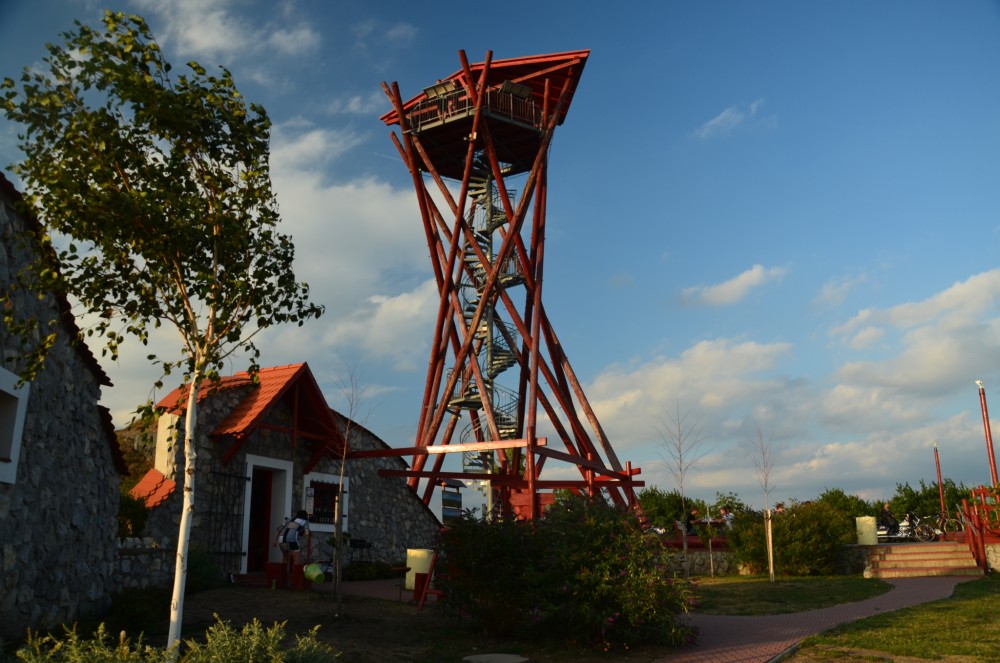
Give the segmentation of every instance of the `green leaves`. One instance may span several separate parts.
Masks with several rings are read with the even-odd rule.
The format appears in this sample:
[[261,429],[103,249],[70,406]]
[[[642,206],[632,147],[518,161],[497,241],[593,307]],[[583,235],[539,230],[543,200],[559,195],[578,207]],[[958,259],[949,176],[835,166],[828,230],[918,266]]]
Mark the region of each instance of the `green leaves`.
[[263,328],[282,322],[300,322],[320,315],[324,309],[308,302],[308,287],[295,281],[292,269],[294,249],[291,239],[277,230],[279,215],[269,176],[269,119],[261,106],[246,104],[227,69],[212,76],[197,62],[188,62],[189,73],[171,81],[170,66],[142,17],[106,11],[101,31],[76,23],[75,31],[63,33],[64,45],[48,45],[47,70],[24,70],[19,84],[10,79],[3,80],[2,108],[10,119],[25,126],[20,145],[27,158],[13,168],[29,186],[26,197],[49,234],[70,238],[69,248],[61,253],[59,267],[41,265],[37,276],[60,284],[102,318],[93,331],[105,339],[105,351],[115,357],[126,333],[147,342],[149,327],[169,322],[182,335],[187,370],[191,372],[200,353],[205,366],[220,368],[226,356],[243,347],[256,354],[250,339]]

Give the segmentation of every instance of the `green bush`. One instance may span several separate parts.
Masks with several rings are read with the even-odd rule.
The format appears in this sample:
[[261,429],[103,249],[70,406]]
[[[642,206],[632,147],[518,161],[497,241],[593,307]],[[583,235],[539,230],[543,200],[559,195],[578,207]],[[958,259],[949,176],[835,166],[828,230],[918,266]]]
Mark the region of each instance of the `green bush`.
[[29,663],[152,663],[169,660],[165,650],[159,649],[143,644],[140,638],[133,644],[125,633],[121,633],[117,640],[111,638],[103,624],[97,628],[92,639],[84,639],[79,637],[76,627],[65,629],[64,637],[60,639],[50,634],[42,636],[34,632],[29,632],[27,641],[16,653],[17,660]]
[[144,499],[134,497],[126,492],[121,492],[118,516],[119,538],[132,537],[143,537],[149,512]]
[[285,644],[285,634],[284,623],[265,628],[257,619],[243,626],[242,631],[237,631],[227,622],[219,621],[206,632],[206,640],[204,644],[189,640],[185,642],[188,649],[181,659],[181,663],[217,663],[221,661],[241,661],[295,663],[325,663],[340,655],[335,650],[317,640],[318,625],[305,636],[296,636],[295,646],[289,648]]
[[[296,636],[294,645],[289,648],[285,643],[286,637],[283,623],[265,629],[259,621],[255,620],[237,631],[227,622],[219,621],[206,632],[205,643],[189,640],[184,642],[186,649],[180,657],[180,663],[216,663],[220,661],[253,661],[261,663],[325,663],[339,656],[335,650],[317,639],[318,625],[305,636]],[[172,660],[171,651],[143,644],[141,637],[133,644],[123,632],[116,641],[111,638],[102,623],[91,640],[81,639],[75,628],[67,628],[62,639],[47,635],[29,634],[27,643],[16,652],[17,660],[29,663],[158,663]]]
[[470,617],[478,626],[494,636],[544,637],[608,648],[646,643],[679,644],[692,636],[689,628],[677,622],[680,614],[686,611],[691,597],[688,584],[671,579],[663,564],[666,553],[658,539],[643,533],[635,517],[598,500],[564,497],[548,510],[545,517],[535,523],[513,522],[488,523],[468,517],[456,521],[443,535],[442,544],[447,560],[447,573],[441,583],[448,597],[442,605],[458,614]]
[[[781,575],[831,575],[836,573],[843,546],[853,542],[856,534],[853,520],[848,521],[843,513],[826,502],[818,501],[790,505],[783,514],[775,514],[772,521],[772,532],[775,572]],[[737,513],[728,536],[728,542],[738,561],[753,573],[765,573],[768,568],[763,514],[756,512]]]

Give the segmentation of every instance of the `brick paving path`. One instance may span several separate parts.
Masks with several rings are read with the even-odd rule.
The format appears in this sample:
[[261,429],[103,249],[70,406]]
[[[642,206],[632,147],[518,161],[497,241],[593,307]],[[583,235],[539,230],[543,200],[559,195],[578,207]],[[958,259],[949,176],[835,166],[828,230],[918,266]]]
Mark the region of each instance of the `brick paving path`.
[[767,663],[801,642],[805,637],[816,634],[840,624],[918,604],[945,598],[951,595],[957,583],[973,579],[968,577],[928,577],[924,578],[901,578],[888,581],[895,586],[892,590],[872,599],[804,612],[767,616],[720,616],[693,614],[687,620],[702,631],[699,644],[681,650],[654,663]]

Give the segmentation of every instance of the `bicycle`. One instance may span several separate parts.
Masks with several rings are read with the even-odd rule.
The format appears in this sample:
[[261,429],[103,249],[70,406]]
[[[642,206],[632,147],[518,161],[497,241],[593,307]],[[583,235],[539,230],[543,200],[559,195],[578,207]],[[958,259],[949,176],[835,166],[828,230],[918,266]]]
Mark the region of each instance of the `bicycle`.
[[938,538],[946,534],[957,532],[963,530],[963,525],[957,518],[949,517],[946,512],[941,512],[935,517],[927,517],[920,520],[932,524]]

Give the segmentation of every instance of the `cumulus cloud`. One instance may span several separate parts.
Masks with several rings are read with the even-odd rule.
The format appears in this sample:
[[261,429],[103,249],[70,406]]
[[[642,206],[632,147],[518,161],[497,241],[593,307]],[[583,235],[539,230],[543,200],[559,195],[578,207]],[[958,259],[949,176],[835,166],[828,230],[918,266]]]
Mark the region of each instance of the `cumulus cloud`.
[[761,265],[757,264],[733,278],[718,284],[697,286],[686,288],[681,293],[686,300],[710,306],[721,306],[734,304],[742,300],[754,289],[770,283],[780,281],[787,272],[786,268],[778,267],[766,268]]
[[157,37],[164,44],[170,43],[181,55],[197,57],[230,58],[236,55],[252,53],[272,53],[276,51],[289,55],[299,55],[310,52],[320,45],[320,35],[309,25],[294,18],[288,8],[283,12],[270,14],[267,24],[255,24],[238,11],[234,0],[136,0],[136,5],[151,16],[155,15],[163,27]]
[[437,310],[438,290],[434,280],[427,280],[414,290],[394,295],[374,295],[368,298],[364,305],[352,311],[347,315],[331,321],[324,336],[324,343],[335,347],[354,346],[361,348],[369,358],[391,359],[397,370],[412,370],[426,361],[428,335],[427,330],[433,328]]
[[833,328],[830,332],[832,336],[850,336],[860,327],[875,324],[884,324],[903,329],[926,324],[946,316],[951,322],[977,319],[984,311],[995,308],[995,303],[1000,296],[1000,269],[995,269],[972,276],[963,282],[956,283],[945,290],[921,301],[904,303],[883,309],[867,308],[860,311],[848,321]]

